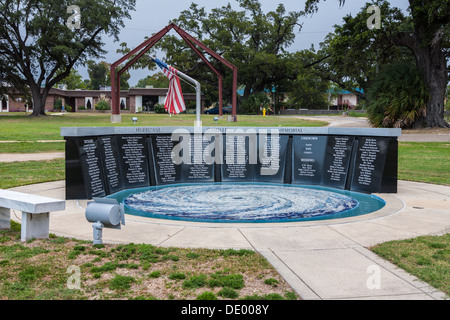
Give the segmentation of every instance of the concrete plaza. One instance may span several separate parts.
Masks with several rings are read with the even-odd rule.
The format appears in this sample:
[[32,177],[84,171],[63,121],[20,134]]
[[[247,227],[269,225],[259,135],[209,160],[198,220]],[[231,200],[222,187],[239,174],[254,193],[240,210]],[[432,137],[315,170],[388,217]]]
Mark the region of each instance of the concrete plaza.
[[[424,235],[441,235],[450,232],[450,187],[414,182],[399,181],[398,194],[386,194],[378,195],[388,203],[381,211],[369,215],[338,220],[276,224],[212,224],[150,219],[126,215],[126,225],[121,231],[104,229],[104,242],[117,243],[144,243],[168,247],[253,249],[264,255],[302,299],[306,300],[345,299],[359,299],[436,300],[445,299],[445,294],[440,292],[377,256],[369,248],[377,244],[393,240],[413,238]],[[92,240],[92,228],[85,218],[86,201],[67,201],[66,211],[53,213],[50,220],[50,232],[60,236]],[[60,181],[11,189],[16,191],[61,199],[65,199],[65,181]],[[368,127],[367,119],[346,117],[313,117],[314,119],[328,121],[331,127]],[[404,134],[398,140],[405,141],[450,141],[450,132],[438,134]],[[0,161],[25,161],[64,157],[64,153],[57,154],[0,155]],[[11,218],[20,222],[21,213],[12,211]]]
[[[255,250],[262,254],[277,270],[302,299],[311,300],[340,299],[399,299],[403,300],[416,299],[445,299],[445,295],[377,256],[368,249],[377,244],[393,240],[412,238],[424,235],[440,235],[450,232],[450,187],[412,182],[400,181],[398,194],[379,194],[387,203],[386,207],[379,211],[369,215],[336,220],[271,224],[214,224],[152,219],[126,215],[126,225],[120,230],[104,229],[103,234],[104,243],[144,243],[165,247],[201,248],[222,249],[226,248]],[[50,232],[59,236],[72,237],[84,240],[92,240],[93,236],[92,226],[85,218],[86,201],[67,201],[65,211],[52,213],[50,223]],[[11,190],[32,194],[44,195],[60,199],[65,199],[65,182],[61,181],[15,188]],[[12,211],[12,219],[20,222],[21,213]]]

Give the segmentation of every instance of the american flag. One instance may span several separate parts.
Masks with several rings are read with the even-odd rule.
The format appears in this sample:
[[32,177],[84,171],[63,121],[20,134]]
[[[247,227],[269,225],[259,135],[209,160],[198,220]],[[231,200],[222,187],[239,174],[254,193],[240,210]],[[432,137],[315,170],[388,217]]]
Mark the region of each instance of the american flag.
[[182,91],[179,78],[177,75],[177,70],[171,66],[169,66],[165,63],[157,59],[152,59],[162,70],[164,74],[168,77],[169,81],[169,88],[164,107],[170,114],[178,114],[186,110]]

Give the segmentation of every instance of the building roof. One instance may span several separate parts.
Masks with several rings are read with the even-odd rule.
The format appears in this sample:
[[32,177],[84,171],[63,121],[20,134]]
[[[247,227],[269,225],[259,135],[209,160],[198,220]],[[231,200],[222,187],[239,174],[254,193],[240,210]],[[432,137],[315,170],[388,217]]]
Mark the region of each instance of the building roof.
[[[338,94],[353,94],[353,92],[346,90],[334,88],[332,88],[327,90],[327,93]],[[362,94],[364,94],[364,90],[360,88],[356,88],[353,90]]]
[[[51,88],[49,94],[50,95],[56,95],[69,98],[95,97],[99,97],[100,95],[104,95],[107,97],[111,97],[111,91],[105,90],[65,90],[57,88]],[[121,90],[121,97],[141,96],[145,96],[149,95],[154,96],[166,96],[169,88],[131,88],[128,90]],[[197,98],[195,93],[183,93],[184,98],[189,100]],[[202,94],[202,99],[205,99],[203,95]]]

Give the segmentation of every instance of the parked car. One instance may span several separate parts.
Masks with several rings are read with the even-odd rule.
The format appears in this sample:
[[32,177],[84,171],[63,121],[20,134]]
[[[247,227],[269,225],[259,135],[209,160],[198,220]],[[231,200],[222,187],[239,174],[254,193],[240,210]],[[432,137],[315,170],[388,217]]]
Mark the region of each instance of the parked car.
[[[207,114],[219,114],[219,105],[211,107],[207,109],[206,109],[204,113]],[[223,107],[223,114],[231,114],[231,107]]]

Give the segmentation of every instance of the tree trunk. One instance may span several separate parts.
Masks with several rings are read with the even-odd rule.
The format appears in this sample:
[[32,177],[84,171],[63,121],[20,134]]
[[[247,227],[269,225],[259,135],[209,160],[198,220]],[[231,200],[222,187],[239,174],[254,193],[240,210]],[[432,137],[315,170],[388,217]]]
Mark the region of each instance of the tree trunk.
[[424,46],[418,48],[418,54],[416,55],[418,62],[418,67],[429,90],[430,97],[427,103],[426,114],[426,127],[449,127],[449,124],[444,121],[444,109],[445,95],[447,84],[447,78],[448,78],[446,62],[444,55],[439,45],[434,46],[436,47]]
[[36,85],[31,85],[33,86],[30,86],[32,96],[33,104],[33,112],[30,116],[46,116],[45,110],[46,100],[48,95],[48,91],[49,90],[45,89],[41,92],[40,88]]
[[414,34],[400,33],[392,39],[394,44],[408,47],[413,53],[415,57],[417,66],[422,78],[427,86],[429,90],[430,97],[427,103],[425,122],[426,127],[449,127],[450,125],[444,121],[444,109],[445,95],[448,77],[446,61],[444,53],[441,46],[441,41],[426,41],[426,33],[424,27],[416,27]]

